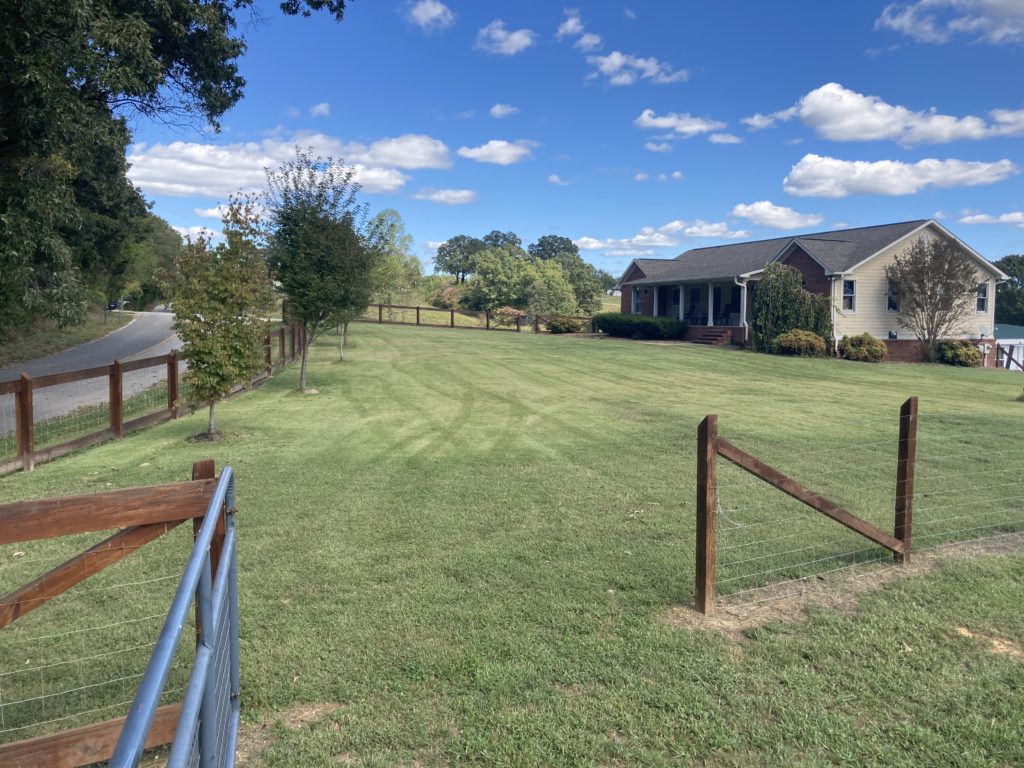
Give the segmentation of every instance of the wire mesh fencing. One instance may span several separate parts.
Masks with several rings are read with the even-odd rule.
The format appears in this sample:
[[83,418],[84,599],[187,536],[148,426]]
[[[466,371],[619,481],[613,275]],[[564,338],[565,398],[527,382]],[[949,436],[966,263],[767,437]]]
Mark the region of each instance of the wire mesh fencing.
[[0,464],[13,460],[17,457],[17,435],[15,403],[15,394],[1,394],[0,399]]
[[[775,435],[737,435],[733,441],[797,484],[788,493],[728,461],[717,461],[711,591],[723,606],[738,607],[780,599],[822,584],[833,574],[867,572],[890,567],[899,559],[903,533],[911,543],[907,553],[953,542],[1024,530],[1024,452],[1020,448],[1020,430],[999,414],[929,410],[926,404],[918,415],[906,531],[899,527],[897,473],[902,441],[898,415],[868,416],[823,429],[820,421],[781,426]],[[730,425],[725,422],[720,435],[730,438]],[[840,508],[835,518],[826,514],[833,508]]]
[[111,427],[111,418],[109,373],[105,372],[99,375],[63,384],[38,388],[33,392],[32,409],[34,448],[40,450],[71,442],[83,437],[106,430]]
[[[0,629],[0,745],[54,733],[124,715],[135,694],[139,680],[145,670],[191,547],[192,525],[182,525],[145,545],[143,552],[129,552],[125,558]],[[92,535],[26,542],[0,547],[0,583],[8,585],[25,583],[64,562],[101,537]],[[178,647],[165,694],[167,702],[181,699],[194,654],[195,636],[193,621]]]

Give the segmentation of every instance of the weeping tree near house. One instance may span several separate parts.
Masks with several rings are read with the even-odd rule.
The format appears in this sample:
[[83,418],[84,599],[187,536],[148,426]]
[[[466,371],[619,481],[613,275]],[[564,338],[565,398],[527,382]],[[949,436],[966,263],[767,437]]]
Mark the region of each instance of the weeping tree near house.
[[957,244],[947,239],[930,239],[922,237],[916,240],[886,267],[886,276],[895,293],[898,304],[898,320],[901,326],[911,331],[921,343],[926,361],[933,362],[938,359],[938,345],[941,340],[957,336],[974,310],[980,280],[977,269],[971,260]]
[[308,152],[297,150],[295,159],[274,170],[267,170],[268,190],[265,199],[269,229],[267,254],[271,271],[286,297],[292,318],[305,330],[298,389],[305,392],[310,346],[324,332],[346,323],[366,310],[376,288],[376,280],[384,254],[379,224],[369,221],[365,204],[356,203],[360,186],[353,180],[355,169],[331,158],[314,157]]
[[753,298],[752,307],[752,318],[753,344],[755,349],[762,352],[776,352],[775,339],[780,335],[793,330],[809,331],[824,339],[827,350],[832,348],[834,336],[830,297],[813,294],[803,287],[803,277],[799,271],[788,265],[773,263],[766,266]]
[[213,437],[216,431],[214,407],[237,385],[250,382],[263,368],[263,342],[268,330],[266,318],[273,305],[273,294],[262,251],[258,207],[253,199],[236,198],[231,201],[224,216],[225,243],[214,246],[204,235],[188,242],[177,260],[173,295],[175,315],[174,328],[182,342],[188,365],[184,380],[193,400],[208,406],[207,437]]

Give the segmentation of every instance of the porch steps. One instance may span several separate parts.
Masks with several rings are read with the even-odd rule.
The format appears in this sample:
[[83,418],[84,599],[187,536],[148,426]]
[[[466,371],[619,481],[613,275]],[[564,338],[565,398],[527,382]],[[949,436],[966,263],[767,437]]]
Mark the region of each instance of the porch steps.
[[730,344],[732,339],[732,334],[730,330],[726,328],[717,327],[709,327],[705,330],[701,330],[698,335],[691,339],[691,343],[712,346],[720,346]]

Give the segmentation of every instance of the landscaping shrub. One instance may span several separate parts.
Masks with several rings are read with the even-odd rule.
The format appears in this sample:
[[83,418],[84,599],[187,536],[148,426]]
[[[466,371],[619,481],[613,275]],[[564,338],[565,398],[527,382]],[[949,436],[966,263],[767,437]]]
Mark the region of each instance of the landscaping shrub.
[[647,340],[672,339],[681,339],[685,338],[687,327],[686,322],[667,318],[641,316],[618,313],[600,313],[594,316],[594,325],[596,329],[611,336]]
[[785,355],[813,357],[825,355],[826,349],[825,340],[820,336],[810,331],[795,329],[776,336],[773,342],[773,348],[777,354]]
[[492,324],[498,327],[506,325],[516,325],[517,318],[521,318],[526,315],[522,310],[508,306],[503,306],[498,308],[491,313]]
[[958,340],[956,341],[944,341],[939,343],[937,349],[939,361],[949,365],[967,367],[980,367],[982,363],[982,353],[969,340]]
[[460,308],[465,291],[463,287],[459,285],[451,283],[445,283],[440,286],[429,294],[429,301],[432,306],[444,309],[455,309]]
[[884,342],[866,332],[856,336],[844,336],[840,341],[838,346],[841,357],[852,361],[871,362],[881,362],[885,359],[886,351],[886,346]]
[[567,317],[554,317],[549,319],[545,323],[548,331],[553,334],[578,333],[583,330],[584,324],[583,320]]

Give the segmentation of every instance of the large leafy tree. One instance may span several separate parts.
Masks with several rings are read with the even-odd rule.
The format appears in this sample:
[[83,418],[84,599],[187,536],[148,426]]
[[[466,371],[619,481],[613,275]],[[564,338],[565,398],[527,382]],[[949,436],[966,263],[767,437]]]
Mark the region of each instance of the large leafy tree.
[[521,238],[512,231],[502,232],[498,230],[493,230],[481,239],[485,245],[492,248],[508,247],[521,248],[522,244]]
[[393,304],[397,298],[401,303],[407,295],[418,286],[422,278],[422,267],[418,258],[411,251],[413,237],[406,233],[404,223],[396,210],[388,208],[381,211],[373,217],[370,228],[379,233],[382,258],[375,280],[376,289],[375,298],[382,303]]
[[178,258],[174,296],[175,318],[173,327],[181,339],[188,364],[185,380],[194,399],[208,406],[207,436],[215,435],[215,404],[228,395],[235,385],[249,382],[263,367],[262,342],[267,331],[266,317],[273,303],[272,291],[260,243],[261,238],[256,204],[253,200],[235,199],[229,206],[224,218],[225,243],[214,247],[204,236],[188,243]]
[[[8,328],[48,316],[65,325],[83,317],[85,299],[94,282],[125,272],[123,246],[130,241],[131,223],[144,213],[142,199],[126,177],[125,150],[131,138],[127,120],[136,116],[172,121],[195,119],[217,126],[220,116],[241,98],[244,85],[237,63],[246,45],[236,30],[236,14],[251,8],[254,0],[166,0],[141,3],[118,0],[24,0],[4,4],[0,33],[0,339]],[[280,8],[290,16],[324,9],[341,20],[346,0],[285,0]]]
[[352,181],[356,170],[330,158],[313,157],[307,152],[297,150],[296,159],[267,172],[268,190],[265,199],[269,220],[268,259],[271,270],[287,299],[291,315],[304,327],[306,342],[302,350],[299,389],[305,391],[309,347],[323,332],[356,316],[366,309],[376,288],[375,283],[383,257],[380,228],[373,222],[368,222],[366,206],[357,202],[358,184]]
[[476,256],[488,246],[482,240],[466,235],[459,234],[451,238],[439,246],[434,260],[436,270],[456,277],[456,283],[461,284],[465,282],[469,275],[474,273],[476,265]]
[[997,288],[997,292],[995,308],[995,317],[996,323],[1019,325],[1024,325],[1024,255],[1009,255],[995,262],[996,266],[1009,276],[1010,280],[1001,284]]
[[575,297],[576,304],[571,310],[586,313],[592,313],[600,310],[600,295],[602,291],[601,281],[595,268],[583,260],[575,243],[567,237],[547,234],[528,246],[528,253],[536,260],[560,265]]
[[979,282],[978,272],[973,262],[956,243],[946,239],[932,239],[920,237],[902,252],[886,270],[886,276],[896,293],[898,304],[898,318],[901,326],[911,331],[921,341],[926,361],[936,361],[938,342],[957,333],[974,308]]

